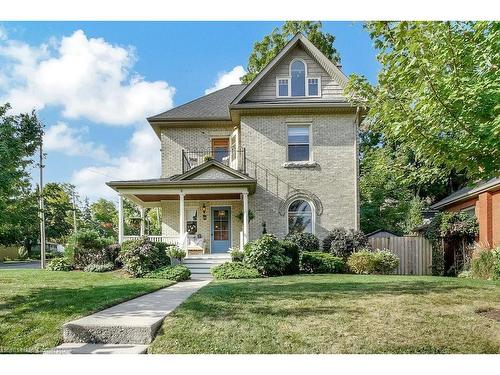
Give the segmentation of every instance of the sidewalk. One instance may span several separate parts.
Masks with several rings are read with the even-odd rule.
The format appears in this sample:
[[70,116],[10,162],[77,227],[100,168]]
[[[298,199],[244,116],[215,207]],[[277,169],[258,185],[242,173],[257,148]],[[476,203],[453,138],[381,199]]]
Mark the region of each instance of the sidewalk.
[[211,280],[191,280],[185,282],[181,282],[160,290],[117,305],[83,318],[67,323],[63,325],[63,339],[65,343],[47,352],[53,354],[62,353],[144,353],[154,338],[165,317],[190,296],[202,287],[208,284]]

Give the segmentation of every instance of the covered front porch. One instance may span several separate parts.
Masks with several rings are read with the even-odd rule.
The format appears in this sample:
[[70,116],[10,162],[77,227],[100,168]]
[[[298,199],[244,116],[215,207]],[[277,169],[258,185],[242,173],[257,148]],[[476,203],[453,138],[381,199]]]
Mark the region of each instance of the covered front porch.
[[[119,207],[118,234],[120,243],[126,240],[138,239],[145,236],[145,209],[161,207],[161,235],[147,236],[151,241],[174,244],[187,251],[188,255],[217,254],[227,254],[230,248],[242,248],[249,241],[249,211],[248,196],[255,191],[255,180],[216,161],[211,160],[179,176],[149,180],[119,181],[108,182],[109,186],[119,193]],[[140,209],[140,235],[130,236],[124,235],[124,198],[134,202]]]

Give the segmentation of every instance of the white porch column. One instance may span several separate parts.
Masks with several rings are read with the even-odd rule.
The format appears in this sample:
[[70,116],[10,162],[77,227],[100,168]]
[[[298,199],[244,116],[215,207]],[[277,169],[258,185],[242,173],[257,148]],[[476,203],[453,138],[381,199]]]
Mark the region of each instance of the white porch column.
[[141,206],[140,209],[141,222],[140,223],[140,235],[142,238],[145,234],[145,208]]
[[243,200],[243,244],[247,244],[249,237],[249,232],[248,203],[248,192],[244,192],[243,194],[242,192]]
[[179,194],[179,224],[180,226],[179,233],[181,241],[184,237],[185,231],[185,214],[184,201],[185,193],[181,192]]
[[123,197],[120,193],[119,197],[118,216],[118,241],[120,245],[123,241],[124,235],[124,218],[123,201]]

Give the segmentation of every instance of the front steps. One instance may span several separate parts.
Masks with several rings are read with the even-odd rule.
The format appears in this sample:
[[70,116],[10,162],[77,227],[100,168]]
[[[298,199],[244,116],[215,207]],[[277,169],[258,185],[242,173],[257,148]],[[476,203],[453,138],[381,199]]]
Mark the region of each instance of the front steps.
[[213,278],[210,272],[211,268],[226,262],[230,262],[231,258],[229,254],[211,254],[207,255],[203,255],[193,256],[186,257],[183,261],[183,265],[190,269],[191,273],[191,278],[194,279],[205,280]]

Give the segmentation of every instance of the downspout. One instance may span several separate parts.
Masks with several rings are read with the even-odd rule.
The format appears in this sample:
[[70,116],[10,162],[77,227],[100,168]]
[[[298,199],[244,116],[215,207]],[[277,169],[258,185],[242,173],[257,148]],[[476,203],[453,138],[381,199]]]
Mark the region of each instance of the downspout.
[[355,211],[355,217],[354,224],[355,230],[360,230],[359,216],[360,218],[360,210],[359,187],[359,151],[358,132],[358,128],[360,121],[360,108],[358,105],[356,108],[356,114],[354,122],[354,134],[355,142],[354,146],[355,170],[355,187],[354,191]]

